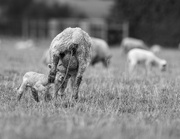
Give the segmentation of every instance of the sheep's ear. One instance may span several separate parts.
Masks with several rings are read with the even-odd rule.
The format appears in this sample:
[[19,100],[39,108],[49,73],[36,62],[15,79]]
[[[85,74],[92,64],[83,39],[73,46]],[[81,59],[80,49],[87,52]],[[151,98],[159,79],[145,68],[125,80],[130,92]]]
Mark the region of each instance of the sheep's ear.
[[48,66],[51,70],[52,65],[51,67],[51,64],[48,64]]

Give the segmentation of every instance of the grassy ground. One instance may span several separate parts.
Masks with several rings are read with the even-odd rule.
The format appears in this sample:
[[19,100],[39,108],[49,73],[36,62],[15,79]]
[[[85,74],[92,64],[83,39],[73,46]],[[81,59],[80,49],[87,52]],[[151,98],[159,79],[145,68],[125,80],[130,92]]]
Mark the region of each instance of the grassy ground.
[[16,93],[15,89],[21,82],[23,74],[28,71],[35,71],[45,73],[47,73],[47,68],[41,64],[40,59],[45,48],[49,47],[50,41],[42,42],[36,42],[37,47],[33,49],[17,50],[14,48],[16,40],[7,39],[2,41],[0,53],[0,134],[0,138],[26,139],[30,138],[55,139],[59,138],[70,139],[102,139],[110,139],[108,138],[117,139],[170,139],[180,138],[180,55],[180,51],[174,50],[164,50],[158,55],[168,61],[168,68],[166,72],[162,73],[155,69],[147,76],[145,76],[143,70],[139,69],[134,76],[127,76],[126,60],[125,55],[121,55],[119,48],[115,48],[111,49],[113,56],[111,65],[108,70],[103,68],[101,64],[98,64],[94,67],[89,67],[84,76],[80,89],[80,98],[78,102],[70,102],[70,92],[66,90],[66,98],[57,102],[52,101],[48,103],[43,102],[37,103],[33,100],[31,94],[27,92],[23,97],[19,104],[16,100]]

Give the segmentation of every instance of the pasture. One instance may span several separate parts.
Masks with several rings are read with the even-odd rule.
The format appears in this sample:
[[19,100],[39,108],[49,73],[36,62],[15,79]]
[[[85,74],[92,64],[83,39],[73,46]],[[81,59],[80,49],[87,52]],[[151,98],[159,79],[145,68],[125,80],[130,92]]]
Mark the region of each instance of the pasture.
[[105,69],[102,64],[98,64],[93,67],[89,67],[85,73],[80,88],[80,97],[78,102],[70,101],[72,93],[66,90],[66,97],[62,100],[46,102],[42,101],[39,103],[35,102],[30,92],[25,93],[20,102],[16,102],[16,89],[19,85],[25,72],[30,71],[34,71],[43,73],[47,73],[48,69],[40,61],[42,55],[45,49],[49,47],[51,40],[36,41],[35,43],[36,47],[20,50],[15,49],[14,45],[18,39],[3,39],[2,42],[0,52],[0,134],[0,138],[12,139],[27,139],[34,138],[43,139],[56,139],[60,138],[67,139],[125,139],[173,139],[180,138],[180,51],[176,50],[166,49],[159,53],[158,56],[167,60],[168,63],[167,72],[161,72],[155,69],[147,76],[145,76],[144,71],[140,69],[132,76],[128,76],[127,71],[125,55],[121,54],[119,47],[115,47],[111,49],[113,56],[111,60],[111,64],[109,69]]

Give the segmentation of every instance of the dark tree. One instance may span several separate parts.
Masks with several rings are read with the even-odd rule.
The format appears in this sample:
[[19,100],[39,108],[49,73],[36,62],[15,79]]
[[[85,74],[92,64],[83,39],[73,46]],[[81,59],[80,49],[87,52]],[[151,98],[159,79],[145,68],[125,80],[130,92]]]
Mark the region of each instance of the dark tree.
[[178,30],[180,22],[180,1],[178,0],[115,0],[115,3],[111,10],[111,14],[110,17],[112,22],[121,22],[126,20],[129,21],[130,25],[130,36],[135,37],[142,39],[151,44],[152,43],[159,43],[163,45],[177,45],[178,42],[179,44],[180,38],[180,30]]

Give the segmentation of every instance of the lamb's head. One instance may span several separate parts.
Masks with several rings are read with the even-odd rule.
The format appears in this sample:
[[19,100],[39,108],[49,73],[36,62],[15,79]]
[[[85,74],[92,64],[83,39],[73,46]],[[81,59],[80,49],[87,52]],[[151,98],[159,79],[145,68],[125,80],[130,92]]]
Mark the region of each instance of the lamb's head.
[[160,63],[160,67],[161,71],[166,71],[167,63],[167,61],[165,60],[161,60]]

